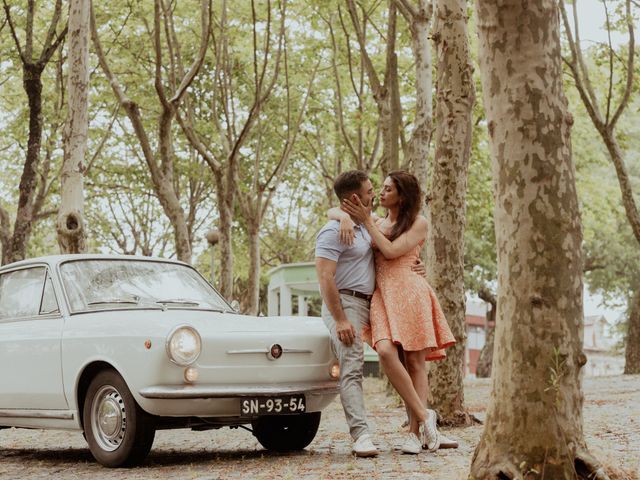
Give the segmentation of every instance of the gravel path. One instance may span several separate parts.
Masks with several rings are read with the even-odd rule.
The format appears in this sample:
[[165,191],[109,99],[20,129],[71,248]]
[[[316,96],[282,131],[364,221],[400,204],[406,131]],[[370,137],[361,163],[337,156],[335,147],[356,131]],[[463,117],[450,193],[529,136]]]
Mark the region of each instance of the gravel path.
[[[179,479],[308,479],[329,478],[333,480],[352,478],[393,479],[421,478],[454,480],[466,478],[474,448],[482,432],[482,426],[451,430],[446,433],[461,442],[458,450],[441,450],[434,454],[402,455],[399,450],[404,409],[392,398],[384,395],[382,381],[370,378],[365,381],[366,399],[371,423],[382,454],[374,459],[357,459],[350,454],[351,447],[340,403],[336,401],[325,411],[318,435],[305,451],[293,454],[273,454],[262,449],[250,433],[241,429],[194,432],[188,430],[158,431],[151,454],[142,466],[134,469],[106,469],[95,463],[80,432],[11,429],[0,431],[0,479],[113,479],[117,480],[174,478]],[[594,377],[585,381],[585,431],[590,449],[608,467],[613,479],[640,479],[640,376]],[[466,383],[465,393],[468,409],[483,419],[491,383],[486,380],[471,380]]]

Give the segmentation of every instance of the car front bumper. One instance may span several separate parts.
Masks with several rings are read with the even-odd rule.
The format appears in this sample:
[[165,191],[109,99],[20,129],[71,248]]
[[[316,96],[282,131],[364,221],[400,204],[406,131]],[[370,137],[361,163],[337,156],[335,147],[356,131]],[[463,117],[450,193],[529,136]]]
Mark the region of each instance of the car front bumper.
[[251,385],[242,384],[228,385],[213,385],[209,384],[195,385],[188,384],[182,385],[160,385],[143,388],[138,392],[142,397],[150,399],[194,399],[217,398],[234,398],[258,396],[301,394],[312,395],[334,395],[339,393],[339,385],[337,381],[327,381],[325,382],[304,382],[285,384],[273,384]]

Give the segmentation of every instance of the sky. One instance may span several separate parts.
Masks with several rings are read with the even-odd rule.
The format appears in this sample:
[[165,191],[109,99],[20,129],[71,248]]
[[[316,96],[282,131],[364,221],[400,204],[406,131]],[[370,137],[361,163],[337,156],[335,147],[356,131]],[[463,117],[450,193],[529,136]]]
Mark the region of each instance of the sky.
[[[599,0],[574,0],[578,6],[579,24],[582,47],[586,48],[594,42],[608,42],[607,33],[605,27],[606,18],[604,6],[603,2]],[[620,33],[613,32],[611,36],[613,45],[619,45],[627,42],[627,37]],[[621,2],[614,0],[608,0],[607,5],[610,12]],[[571,5],[567,4],[568,14],[571,19]]]

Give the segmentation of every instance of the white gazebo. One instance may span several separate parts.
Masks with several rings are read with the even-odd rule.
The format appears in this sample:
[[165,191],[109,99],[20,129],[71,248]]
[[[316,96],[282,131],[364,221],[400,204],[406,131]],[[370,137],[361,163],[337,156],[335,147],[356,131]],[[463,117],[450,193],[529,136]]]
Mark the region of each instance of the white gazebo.
[[269,278],[268,293],[268,315],[293,315],[293,306],[292,297],[297,297],[298,306],[297,311],[298,315],[308,315],[307,302],[307,297],[318,297],[320,294],[314,262],[303,262],[299,263],[283,264],[270,270],[268,273]]

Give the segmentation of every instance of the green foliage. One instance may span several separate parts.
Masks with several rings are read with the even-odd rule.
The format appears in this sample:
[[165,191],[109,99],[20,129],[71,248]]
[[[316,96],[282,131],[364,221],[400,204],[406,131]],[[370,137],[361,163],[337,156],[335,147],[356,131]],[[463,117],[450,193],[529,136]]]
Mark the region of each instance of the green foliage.
[[[343,170],[371,165],[374,183],[380,186],[378,112],[360,57],[354,30],[343,2],[321,1],[286,2],[287,70],[282,66],[274,91],[260,111],[258,126],[251,132],[240,152],[240,167],[236,181],[240,193],[251,197],[255,184],[266,184],[281,158],[293,120],[297,117],[315,65],[320,62],[290,161],[274,191],[260,229],[263,291],[267,281],[266,271],[280,264],[312,260],[315,234],[326,221],[326,210],[336,203],[331,186],[334,177]],[[154,192],[140,145],[124,112],[118,109],[113,93],[92,52],[90,88],[90,121],[85,200],[90,250],[174,256],[173,231]],[[640,284],[639,250],[626,221],[615,173],[604,148],[567,76],[566,90],[574,118],[573,149],[584,230],[584,254],[595,267],[586,274],[589,287],[613,303],[626,300]],[[218,33],[212,35],[204,64],[187,94],[197,131],[217,160],[225,162],[224,140],[215,128],[214,120],[237,134],[252,107],[254,93],[253,22],[250,2],[228,2],[227,41],[230,74],[223,85],[214,78],[218,58]],[[94,2],[99,34],[111,68],[130,98],[139,105],[152,148],[158,150],[157,124],[160,105],[154,83],[153,2],[149,0],[123,2]],[[484,285],[496,285],[496,266],[491,155],[478,70],[475,74],[477,99],[473,114],[474,126],[468,181],[465,242],[465,286],[472,292]],[[19,180],[26,153],[28,114],[19,60],[7,25],[0,30],[0,180],[0,205],[14,216]],[[183,208],[192,221],[193,262],[205,275],[210,273],[210,253],[203,234],[217,222],[218,214],[211,170],[190,146],[176,121],[171,132],[176,162],[174,173]],[[42,209],[45,214],[35,225],[29,248],[30,256],[57,252],[54,221],[59,198],[58,173],[62,157],[62,126],[67,113],[63,95],[65,64],[64,51],[43,73],[44,148],[52,158],[47,183],[52,185]],[[415,105],[414,61],[407,22],[398,14],[397,55],[405,141],[410,138]],[[388,3],[365,0],[358,14],[367,13],[367,49],[380,80],[384,76]],[[196,55],[200,25],[198,0],[171,2],[184,70]],[[640,179],[640,103],[636,88],[629,108],[619,123],[618,135],[637,192]],[[236,206],[233,231],[235,260],[234,277],[238,299],[246,288],[249,264],[247,233],[248,220]],[[600,99],[608,90],[610,56],[605,46],[595,45],[586,52],[592,81]],[[267,2],[256,2],[258,55],[265,51]],[[612,90],[618,100],[624,87],[620,60],[627,55],[624,46],[615,51]],[[35,21],[36,39],[44,36],[52,5],[40,1]],[[170,52],[163,48],[163,87],[171,91],[173,79],[181,76],[168,67]],[[271,2],[273,24],[269,36],[275,42],[282,2]],[[24,29],[25,0],[13,4],[19,32]],[[234,101],[224,108],[218,100],[224,87],[232,89]],[[213,23],[220,26],[221,2],[213,2]],[[619,11],[612,12],[614,28],[624,30]],[[470,26],[471,52],[476,53],[473,15]],[[276,45],[272,43],[270,61],[274,60]]]

